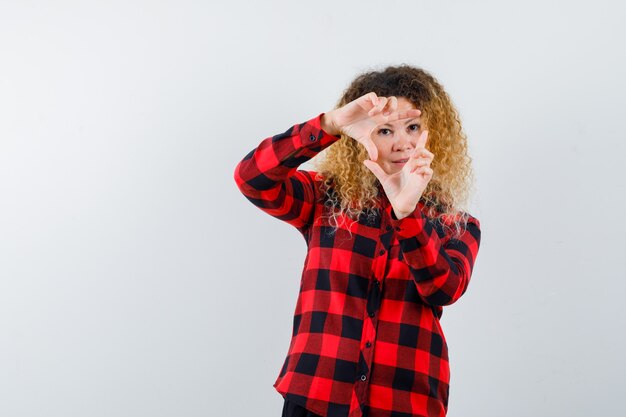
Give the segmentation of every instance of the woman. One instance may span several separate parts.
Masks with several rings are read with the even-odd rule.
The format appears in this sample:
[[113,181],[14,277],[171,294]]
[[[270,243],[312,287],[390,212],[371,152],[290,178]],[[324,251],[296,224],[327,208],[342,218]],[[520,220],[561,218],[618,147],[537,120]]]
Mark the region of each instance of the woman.
[[[439,322],[443,307],[456,301],[466,292],[480,243],[480,222],[458,206],[467,197],[472,173],[471,162],[458,114],[442,86],[426,71],[405,64],[359,75],[349,86],[334,109],[264,140],[236,166],[234,177],[241,192],[261,210],[296,227],[307,241],[307,252],[293,322],[292,337],[288,352],[274,387],[285,399],[282,417],[351,416],[446,416],[449,390],[448,347]],[[323,151],[315,171],[297,170],[298,166]]]

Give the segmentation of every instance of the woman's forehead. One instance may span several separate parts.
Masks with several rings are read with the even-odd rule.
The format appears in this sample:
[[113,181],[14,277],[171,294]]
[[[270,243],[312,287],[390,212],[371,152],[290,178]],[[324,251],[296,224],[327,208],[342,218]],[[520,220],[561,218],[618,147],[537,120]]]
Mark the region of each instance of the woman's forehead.
[[421,119],[419,115],[418,117],[412,117],[401,119],[399,119],[393,122],[389,122],[381,125],[382,126],[402,126],[407,125],[413,123],[421,123]]
[[398,107],[409,108],[416,108],[416,107],[411,101],[404,97],[397,97],[398,103]]

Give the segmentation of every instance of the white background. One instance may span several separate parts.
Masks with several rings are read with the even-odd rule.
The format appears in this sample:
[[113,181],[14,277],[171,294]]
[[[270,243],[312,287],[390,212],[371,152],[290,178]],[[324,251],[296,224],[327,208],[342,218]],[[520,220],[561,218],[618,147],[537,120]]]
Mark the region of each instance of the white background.
[[10,417],[279,416],[283,399],[272,386],[287,352],[305,247],[297,230],[261,212],[240,194],[232,177],[236,163],[265,138],[331,109],[356,73],[400,63],[422,66],[440,80],[458,107],[468,136],[477,180],[471,213],[481,220],[482,242],[469,290],[457,303],[444,309],[442,325],[448,341],[451,365],[449,417],[625,416],[626,350],[624,181],[625,11],[622,2],[380,1],[253,2],[159,1],[0,1],[0,415]]

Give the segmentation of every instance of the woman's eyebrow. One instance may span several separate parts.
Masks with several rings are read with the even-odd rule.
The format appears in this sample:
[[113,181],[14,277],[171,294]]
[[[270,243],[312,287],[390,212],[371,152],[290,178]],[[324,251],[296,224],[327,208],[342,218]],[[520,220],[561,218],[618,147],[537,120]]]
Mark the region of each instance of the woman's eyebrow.
[[[406,123],[405,121],[405,125],[406,125],[417,119],[418,118],[413,118],[409,119]],[[387,126],[394,127],[391,124],[387,123],[384,124],[380,126]]]

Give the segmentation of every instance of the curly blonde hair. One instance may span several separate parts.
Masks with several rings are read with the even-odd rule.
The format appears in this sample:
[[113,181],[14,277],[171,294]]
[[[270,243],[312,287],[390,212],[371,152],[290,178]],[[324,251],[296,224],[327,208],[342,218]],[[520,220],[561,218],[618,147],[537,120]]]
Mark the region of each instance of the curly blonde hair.
[[[385,97],[393,96],[405,98],[421,111],[422,126],[427,126],[429,133],[426,148],[436,156],[430,165],[434,172],[420,200],[424,203],[424,213],[428,218],[439,221],[443,228],[450,227],[454,229],[454,237],[460,236],[467,226],[468,214],[461,207],[468,199],[475,180],[468,151],[467,138],[462,129],[460,118],[449,96],[438,81],[430,74],[422,69],[404,64],[397,66],[390,66],[381,71],[373,71],[359,74],[346,89],[335,108],[340,108],[370,91]],[[377,178],[362,162],[368,158],[367,150],[360,143],[341,133],[341,138],[312,161],[318,172],[317,178],[322,180],[322,190],[326,198],[326,206],[330,208],[329,219],[336,230],[348,217],[356,222],[361,215],[374,216],[379,205],[382,188]]]

